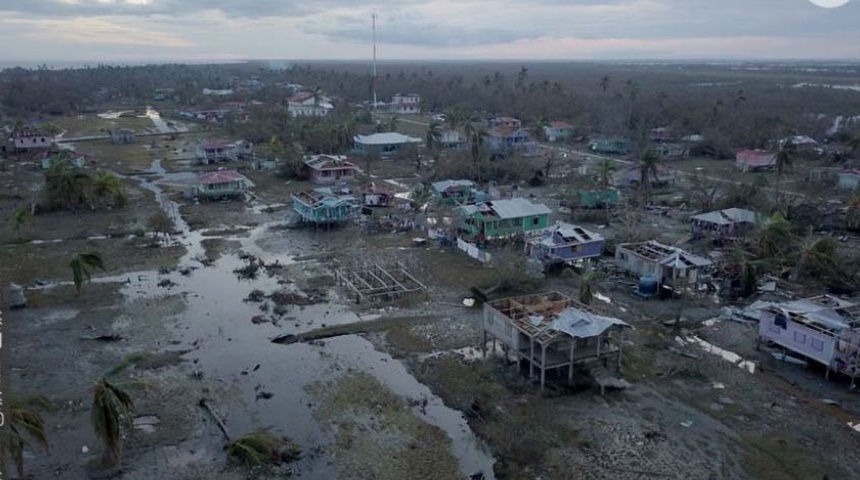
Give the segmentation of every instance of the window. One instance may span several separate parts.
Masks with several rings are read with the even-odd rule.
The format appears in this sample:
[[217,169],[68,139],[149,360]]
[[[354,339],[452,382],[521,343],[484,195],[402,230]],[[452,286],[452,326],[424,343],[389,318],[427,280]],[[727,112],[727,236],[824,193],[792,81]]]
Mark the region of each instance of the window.
[[810,341],[811,348],[817,351],[823,351],[824,344],[822,340],[817,338],[812,337]]
[[532,224],[535,225],[535,226],[540,224],[540,218],[538,217],[534,217],[532,221]]
[[780,313],[777,313],[774,319],[774,324],[779,327],[783,329],[787,329],[787,318],[784,314]]
[[794,341],[797,343],[805,344],[806,342],[806,334],[801,332],[794,332]]

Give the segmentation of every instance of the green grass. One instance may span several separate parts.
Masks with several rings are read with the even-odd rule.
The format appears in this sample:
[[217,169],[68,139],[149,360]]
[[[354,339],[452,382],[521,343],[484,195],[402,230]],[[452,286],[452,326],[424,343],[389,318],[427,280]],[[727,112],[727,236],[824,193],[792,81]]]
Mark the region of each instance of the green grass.
[[786,436],[773,435],[771,436],[747,436],[742,439],[741,444],[745,452],[745,461],[747,469],[752,478],[759,480],[820,480],[826,474],[833,478],[846,478],[830,464],[826,470],[815,463],[815,459],[811,457],[812,451],[800,445]]
[[125,117],[114,119],[103,119],[96,116],[81,116],[77,117],[65,117],[51,122],[57,126],[62,130],[66,131],[64,137],[75,137],[101,135],[106,135],[105,129],[114,129],[125,128],[133,130],[138,133],[144,133],[150,131],[155,131],[153,123],[149,118]]

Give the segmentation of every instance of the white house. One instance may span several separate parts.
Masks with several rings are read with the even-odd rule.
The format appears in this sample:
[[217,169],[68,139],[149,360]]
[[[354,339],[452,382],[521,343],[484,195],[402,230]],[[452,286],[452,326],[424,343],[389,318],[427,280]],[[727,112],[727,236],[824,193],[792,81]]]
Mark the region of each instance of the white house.
[[53,145],[55,138],[47,133],[34,130],[24,129],[16,132],[13,136],[14,147],[18,150],[26,150],[44,148],[49,148]]
[[421,100],[420,95],[412,93],[408,94],[403,94],[397,93],[392,97],[391,106],[392,113],[403,114],[416,114],[420,113],[420,102]]
[[294,95],[288,99],[288,112],[292,117],[307,116],[313,116],[320,117],[325,116],[334,108],[329,99],[321,96],[316,96],[310,92],[301,92]]
[[543,127],[544,134],[547,141],[554,142],[570,137],[573,133],[573,126],[565,122],[559,121],[554,121]]

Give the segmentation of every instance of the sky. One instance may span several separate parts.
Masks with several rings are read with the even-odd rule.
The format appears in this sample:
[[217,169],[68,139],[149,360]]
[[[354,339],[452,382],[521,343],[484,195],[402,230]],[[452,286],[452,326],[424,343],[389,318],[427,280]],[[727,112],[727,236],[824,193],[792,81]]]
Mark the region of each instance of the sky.
[[[521,60],[778,59],[860,60],[860,0],[850,0],[839,8],[823,8],[807,0],[299,0],[0,0],[0,62],[128,62],[154,60],[329,59],[370,59],[372,48],[371,12],[377,11],[378,57],[384,60],[459,60],[464,59]],[[839,4],[846,0],[813,0],[822,4]]]

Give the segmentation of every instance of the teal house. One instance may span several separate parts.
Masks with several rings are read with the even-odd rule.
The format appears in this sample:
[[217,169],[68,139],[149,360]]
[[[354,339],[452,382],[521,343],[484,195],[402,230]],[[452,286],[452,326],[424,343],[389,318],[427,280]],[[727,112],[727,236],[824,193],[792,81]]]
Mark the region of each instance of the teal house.
[[591,142],[589,146],[590,150],[598,153],[613,154],[628,154],[632,149],[632,144],[628,140],[621,138],[616,138],[600,138]]
[[292,206],[294,211],[299,214],[303,222],[318,225],[328,225],[344,223],[352,219],[359,207],[355,197],[348,195],[340,195],[333,192],[329,189],[315,189],[292,194]]
[[545,204],[536,204],[524,198],[505,199],[458,207],[458,210],[462,218],[458,227],[458,235],[466,241],[483,242],[520,236],[528,232],[543,229],[549,227],[551,210]]

